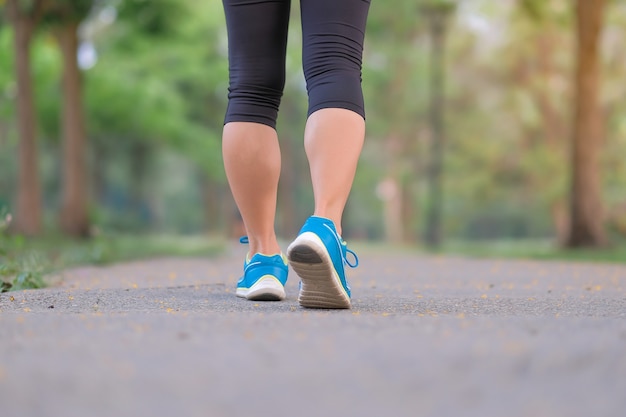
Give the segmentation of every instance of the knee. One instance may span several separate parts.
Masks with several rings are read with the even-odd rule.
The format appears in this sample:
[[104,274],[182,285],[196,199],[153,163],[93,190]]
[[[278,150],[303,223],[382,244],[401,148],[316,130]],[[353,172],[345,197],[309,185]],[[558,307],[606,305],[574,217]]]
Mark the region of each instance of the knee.
[[228,95],[229,102],[225,122],[240,121],[256,122],[265,124],[275,128],[279,108],[285,82],[285,72],[284,65],[278,65],[270,59],[256,61],[254,66],[248,65],[240,65],[236,62],[231,62]]
[[308,116],[314,112],[323,108],[342,108],[354,111],[365,118],[364,102],[361,84],[361,72],[360,59],[358,63],[353,62],[348,63],[338,59],[322,58],[305,70],[305,76],[309,102]]
[[[309,115],[315,111],[323,108],[334,107],[352,110],[365,117],[361,81],[362,55],[362,34],[356,33],[345,34],[338,30],[333,34],[320,35],[311,33],[307,39],[307,46],[303,54],[303,66],[309,98]],[[342,26],[343,32],[347,30]]]

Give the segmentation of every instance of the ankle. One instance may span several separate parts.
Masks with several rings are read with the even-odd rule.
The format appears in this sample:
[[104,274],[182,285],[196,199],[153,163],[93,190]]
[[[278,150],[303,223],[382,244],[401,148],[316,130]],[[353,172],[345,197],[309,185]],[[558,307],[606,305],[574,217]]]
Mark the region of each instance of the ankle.
[[281,249],[275,237],[266,239],[255,239],[248,235],[249,245],[249,256],[251,257],[258,253],[264,255],[273,255],[281,253]]

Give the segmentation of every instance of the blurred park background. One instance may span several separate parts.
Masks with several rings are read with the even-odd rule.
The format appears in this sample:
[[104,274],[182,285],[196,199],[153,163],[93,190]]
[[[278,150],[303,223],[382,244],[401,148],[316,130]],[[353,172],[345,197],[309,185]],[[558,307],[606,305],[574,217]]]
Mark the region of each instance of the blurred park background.
[[[521,253],[574,253],[563,248],[594,248],[616,260],[623,260],[626,221],[626,2],[615,0],[396,0],[372,2],[364,54],[363,83],[367,108],[367,140],[345,217],[344,234],[347,239],[413,245],[444,250],[475,251],[482,247],[497,255],[497,248],[521,248]],[[7,277],[20,269],[6,266],[28,248],[55,248],[70,244],[90,251],[77,258],[99,260],[109,248],[102,241],[128,242],[118,254],[172,238],[159,250],[176,252],[187,244],[201,252],[208,247],[202,241],[221,242],[244,233],[222,169],[220,137],[227,96],[227,42],[221,0],[0,0],[0,208],[2,215],[0,252]],[[308,167],[301,142],[307,103],[301,61],[298,1],[293,1],[288,51],[287,79],[278,126],[284,158],[276,223],[278,235],[290,240],[313,209]]]

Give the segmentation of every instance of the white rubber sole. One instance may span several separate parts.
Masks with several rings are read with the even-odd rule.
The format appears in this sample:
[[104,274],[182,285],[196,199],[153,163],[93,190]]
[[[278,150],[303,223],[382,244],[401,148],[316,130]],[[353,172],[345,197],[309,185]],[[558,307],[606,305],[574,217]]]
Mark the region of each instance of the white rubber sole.
[[350,297],[344,289],[340,279],[333,267],[332,261],[323,243],[315,233],[305,232],[298,236],[288,247],[287,254],[290,264],[301,280],[301,286],[298,299],[300,305],[309,308],[336,309],[349,309],[351,305]]
[[244,298],[255,301],[280,301],[285,299],[286,295],[283,285],[272,275],[268,275],[261,277],[251,288],[237,288],[236,293],[238,297]]

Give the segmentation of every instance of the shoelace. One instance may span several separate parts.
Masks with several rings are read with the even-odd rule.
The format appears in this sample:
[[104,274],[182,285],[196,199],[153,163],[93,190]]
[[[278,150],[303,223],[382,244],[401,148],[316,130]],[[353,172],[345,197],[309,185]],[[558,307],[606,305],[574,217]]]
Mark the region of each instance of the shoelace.
[[[359,261],[358,257],[355,252],[347,248],[347,243],[343,240],[342,243],[345,247],[346,251],[346,255],[342,256],[343,260],[343,262],[351,268],[355,268],[359,265]],[[347,256],[348,254],[352,255],[354,258],[354,263],[350,263]]]
[[[342,250],[342,259],[343,263],[347,265],[351,268],[356,268],[359,263],[358,257],[355,252],[347,248],[347,243],[339,236],[335,230],[326,224],[323,225],[331,232],[337,242],[341,246],[339,247],[345,248],[346,254],[344,255]],[[350,253],[354,258],[354,263],[349,263],[347,256]]]

